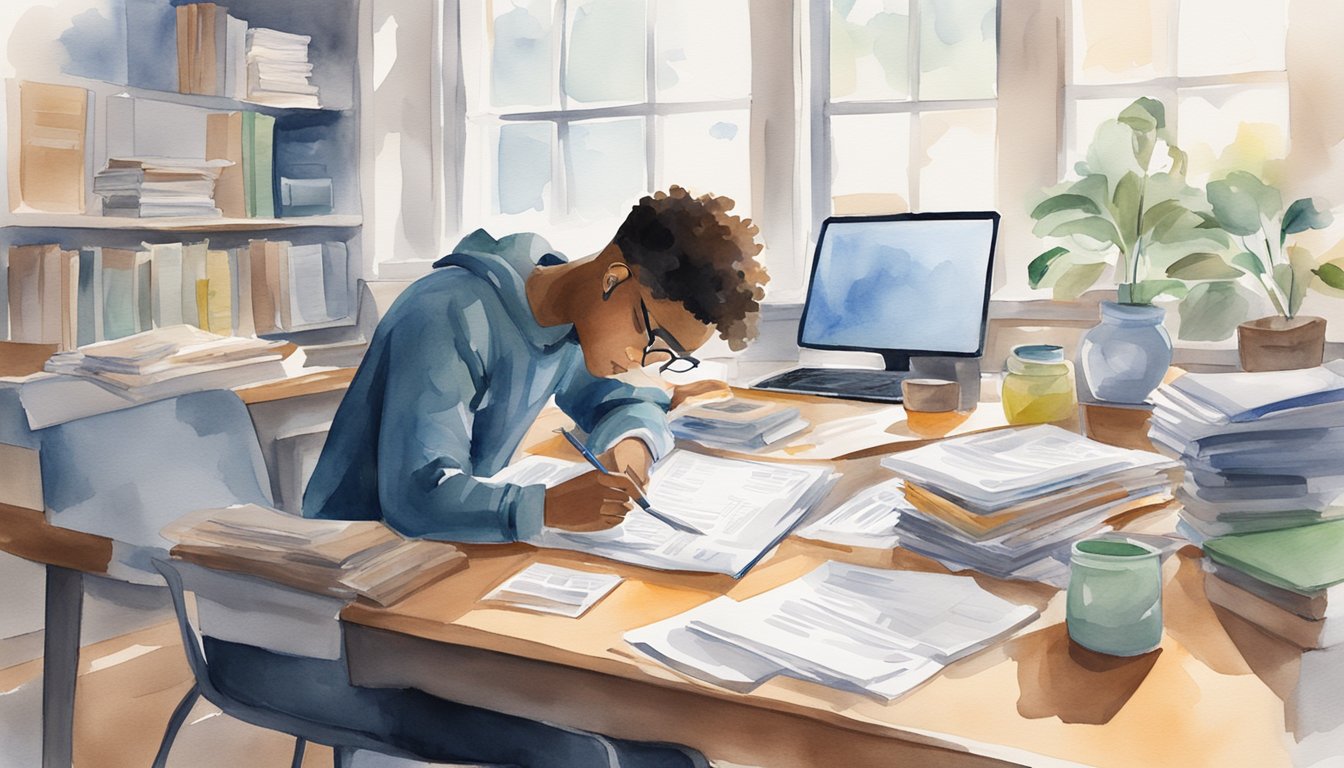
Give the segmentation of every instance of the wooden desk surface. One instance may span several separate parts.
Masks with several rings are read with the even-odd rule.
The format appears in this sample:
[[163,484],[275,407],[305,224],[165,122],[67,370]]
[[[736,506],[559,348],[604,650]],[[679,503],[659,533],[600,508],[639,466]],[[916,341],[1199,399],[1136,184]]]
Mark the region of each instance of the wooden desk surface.
[[[1198,550],[1190,546],[1166,562],[1164,599],[1165,634],[1160,650],[1128,661],[1099,656],[1070,644],[1064,624],[1064,594],[1047,586],[975,577],[982,586],[1003,597],[1040,608],[1043,616],[1010,640],[950,666],[927,684],[890,703],[791,679],[775,678],[748,694],[738,694],[679,674],[634,652],[622,641],[624,631],[669,617],[725,593],[739,600],[786,582],[833,558],[875,566],[943,572],[937,563],[904,551],[856,550],[791,539],[738,582],[723,576],[653,571],[571,552],[539,551],[525,545],[467,546],[471,567],[388,608],[355,602],[342,613],[352,674],[358,684],[416,686],[448,698],[628,738],[673,740],[700,748],[713,757],[762,766],[892,766],[899,755],[917,765],[1052,764],[1143,766],[1286,765],[1284,685],[1276,678],[1302,654],[1211,608],[1204,595]],[[627,580],[579,620],[477,605],[478,599],[514,572],[537,561],[620,572]],[[878,470],[874,459],[844,464],[846,483],[832,495],[840,498]],[[1136,521],[1152,531],[1170,527],[1170,511]]]

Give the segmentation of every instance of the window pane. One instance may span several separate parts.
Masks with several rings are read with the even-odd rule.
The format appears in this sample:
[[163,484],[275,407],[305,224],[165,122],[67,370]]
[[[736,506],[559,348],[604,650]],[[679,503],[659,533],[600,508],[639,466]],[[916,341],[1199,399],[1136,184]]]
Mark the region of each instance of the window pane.
[[591,220],[622,216],[646,189],[645,171],[646,163],[643,118],[621,118],[623,119],[582,121],[571,124],[565,148],[566,171],[569,179],[570,213]]
[[909,0],[832,0],[830,45],[831,101],[839,101],[892,99],[903,100],[910,98],[909,53]]
[[1096,84],[1138,82],[1169,75],[1171,71],[1169,32],[1172,0],[1128,0],[1122,3],[1111,0],[1074,0],[1072,8],[1072,42],[1073,82],[1081,84]]
[[553,74],[555,37],[551,3],[547,0],[494,0],[492,4],[493,18],[493,42],[491,49],[490,103],[496,107],[527,106],[552,106],[555,101],[556,88]]
[[746,110],[667,116],[659,119],[658,132],[657,188],[665,189],[672,184],[683,186],[696,195],[708,193],[732,198],[736,203],[734,212],[744,217],[750,215],[749,134],[749,114]]
[[836,213],[897,212],[908,210],[910,195],[909,172],[910,118],[908,114],[835,116],[831,120],[832,148],[832,189],[833,209]]
[[566,95],[570,100],[587,104],[606,102],[640,102],[645,100],[647,27],[644,2],[629,0],[568,0],[568,35],[567,60],[564,74]]
[[919,96],[920,100],[937,100],[993,98],[996,93],[997,19],[996,0],[920,0],[920,75]]
[[1212,175],[1216,176],[1237,168],[1263,173],[1266,161],[1280,159],[1286,155],[1288,131],[1288,93],[1286,85],[1250,86],[1228,86],[1183,90],[1179,92],[1178,144],[1189,155],[1191,184],[1202,184]]
[[[1137,93],[1134,97],[1126,96],[1098,99],[1081,99],[1071,103],[1070,128],[1070,138],[1066,153],[1065,176],[1073,176],[1074,165],[1086,159],[1088,147],[1092,144],[1097,128],[1105,121],[1116,118],[1120,112],[1137,98]],[[1171,119],[1170,101],[1164,101],[1167,107],[1167,117]]]
[[1286,0],[1181,0],[1178,49],[1178,74],[1182,76],[1216,75],[1254,71],[1280,71],[1285,69],[1285,46],[1287,22]]
[[519,123],[499,126],[494,169],[495,213],[513,215],[532,210],[545,211],[552,171],[553,124],[548,123]]
[[995,208],[995,109],[977,109],[928,112],[920,114],[920,137],[924,147],[923,164],[919,172],[919,208],[926,211],[943,210],[987,210]]
[[746,0],[659,0],[655,28],[657,97],[658,101],[697,101],[744,98],[750,94],[750,42],[748,10]]

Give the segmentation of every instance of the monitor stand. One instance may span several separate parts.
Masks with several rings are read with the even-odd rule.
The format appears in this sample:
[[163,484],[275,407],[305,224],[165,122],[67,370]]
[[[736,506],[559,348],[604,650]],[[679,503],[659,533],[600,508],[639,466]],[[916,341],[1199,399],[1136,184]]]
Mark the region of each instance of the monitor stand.
[[931,355],[920,355],[912,357],[901,355],[895,357],[907,357],[909,364],[908,370],[911,378],[934,378],[946,380],[957,381],[960,387],[960,410],[966,411],[975,409],[979,405],[981,377],[981,357],[951,357]]
[[911,355],[906,353],[887,351],[881,351],[880,353],[883,360],[885,370],[894,372],[909,373],[911,369]]

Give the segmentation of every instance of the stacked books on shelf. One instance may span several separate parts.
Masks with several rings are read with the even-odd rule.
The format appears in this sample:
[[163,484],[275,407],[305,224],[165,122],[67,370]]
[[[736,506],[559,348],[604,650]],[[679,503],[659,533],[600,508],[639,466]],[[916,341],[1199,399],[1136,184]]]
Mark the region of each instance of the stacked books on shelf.
[[732,399],[725,401],[711,403],[692,408],[671,420],[669,427],[675,437],[710,447],[730,450],[749,451],[757,450],[797,433],[808,427],[809,423],[801,418],[798,408],[768,402],[743,399]]
[[1160,388],[1154,395],[1155,405],[1149,435],[1156,448],[1184,463],[1186,477],[1177,494],[1183,506],[1180,531],[1197,544],[1211,537],[1285,528],[1327,520],[1344,515],[1344,373],[1344,360],[1313,369],[1255,373],[1187,374]]
[[319,89],[308,81],[314,68],[309,61],[308,49],[311,37],[264,28],[247,29],[247,101],[279,107],[320,108]]
[[1109,446],[1049,424],[948,439],[884,458],[881,464],[904,478],[908,509],[902,510],[896,525],[901,546],[938,560],[953,569],[969,568],[1000,578],[1058,582],[1067,572],[1068,546],[1077,539],[1103,531],[1114,518],[1139,514],[1170,502],[1180,463],[1153,453]]
[[1332,521],[1296,528],[1220,537],[1205,542],[1206,592],[1209,600],[1303,649],[1327,648],[1344,642],[1344,550],[1344,521]]
[[93,189],[102,199],[102,212],[104,216],[157,217],[220,217],[222,213],[215,203],[215,187],[221,171],[230,162],[222,160],[203,160],[160,158],[111,158],[106,167],[95,175]]
[[183,93],[216,96],[280,107],[320,108],[319,89],[309,81],[314,67],[309,61],[310,36],[251,26],[246,21],[229,15],[226,8],[211,2],[196,2],[176,5],[176,30],[179,91]]
[[1032,620],[1038,613],[1033,607],[1008,602],[982,589],[970,577],[871,568],[829,561],[801,578],[739,602],[725,595],[672,618],[627,633],[624,639],[640,652],[687,675],[744,693],[775,676],[788,676],[889,701],[929,679],[949,663],[980,650]]
[[66,251],[56,243],[10,247],[8,287],[11,339],[22,342],[58,344],[66,350],[101,341],[118,339],[155,328],[186,324],[220,335],[250,335],[304,330],[339,323],[351,315],[347,246],[340,242],[297,244],[286,241],[252,240],[243,248],[214,248],[209,241],[142,244],[139,250],[92,246]]
[[343,597],[361,596],[385,606],[395,602],[426,585],[467,566],[465,555],[450,543],[406,538],[377,521],[338,521],[306,519],[256,505],[240,505],[188,514],[162,530],[162,536],[177,543],[171,554],[198,565],[259,576],[303,590]]

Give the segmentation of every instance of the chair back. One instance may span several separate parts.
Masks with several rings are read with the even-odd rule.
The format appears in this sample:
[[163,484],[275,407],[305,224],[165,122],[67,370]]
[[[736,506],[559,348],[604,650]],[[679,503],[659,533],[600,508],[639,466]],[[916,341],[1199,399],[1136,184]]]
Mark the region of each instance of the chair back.
[[230,391],[203,391],[80,419],[38,430],[44,499],[48,518],[53,524],[109,538],[128,546],[120,548],[120,562],[151,574],[150,557],[164,553],[171,544],[158,531],[182,515],[195,510],[244,503],[271,504],[270,485],[254,428],[245,405]]

